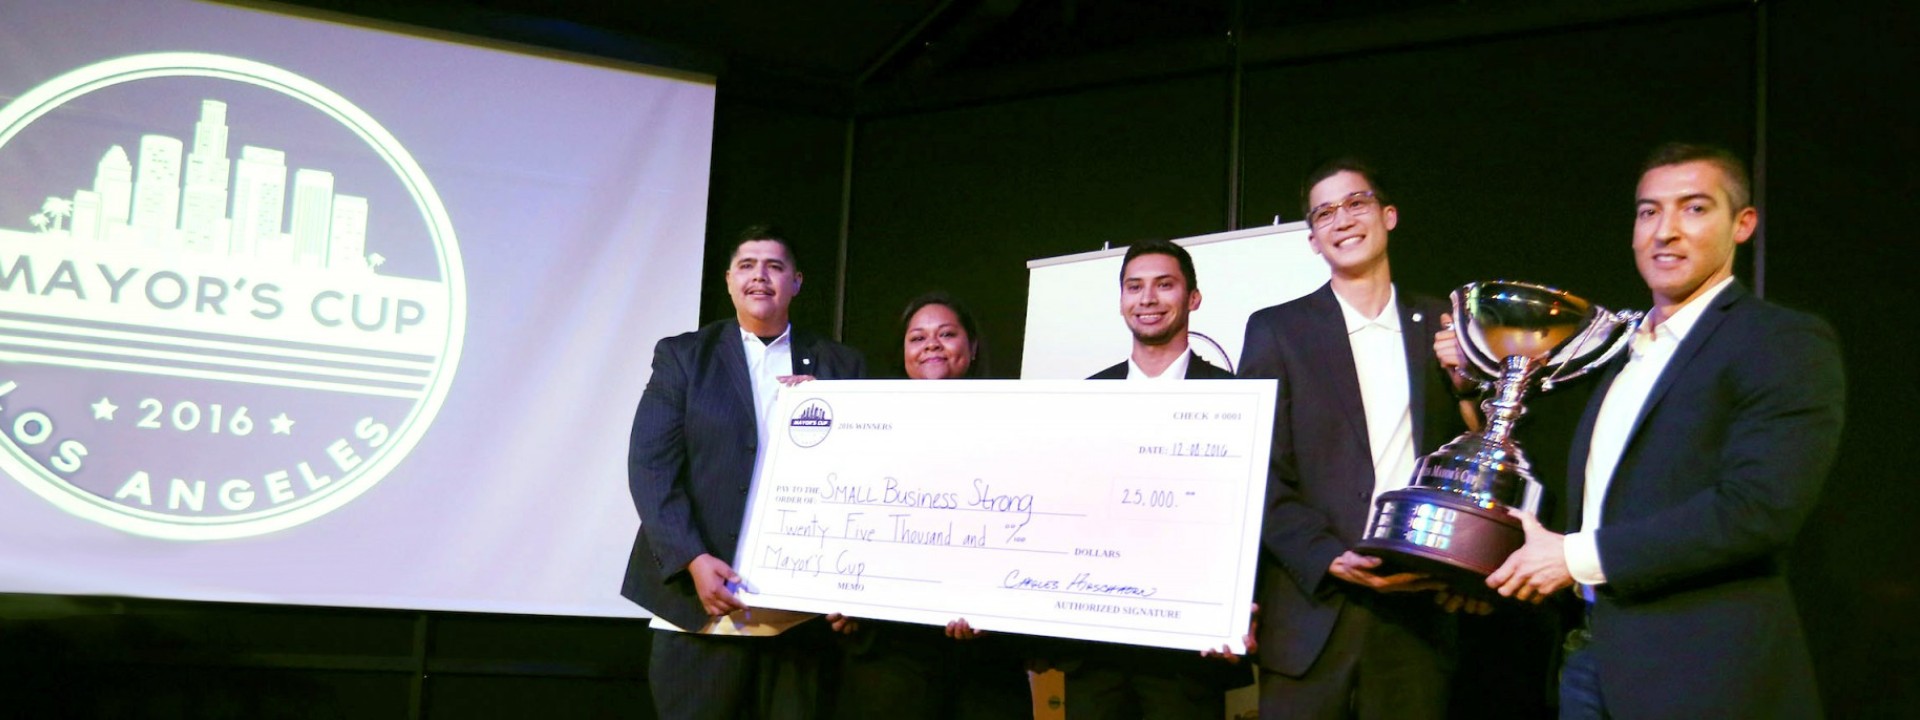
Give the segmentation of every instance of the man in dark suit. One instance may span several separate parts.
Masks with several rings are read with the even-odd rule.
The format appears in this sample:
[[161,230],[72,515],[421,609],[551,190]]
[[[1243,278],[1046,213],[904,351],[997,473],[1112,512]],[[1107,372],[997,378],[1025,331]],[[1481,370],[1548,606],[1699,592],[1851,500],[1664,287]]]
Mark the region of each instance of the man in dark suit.
[[1570,634],[1561,684],[1562,718],[1807,718],[1821,715],[1809,658],[1784,568],[1790,544],[1814,505],[1837,450],[1844,414],[1844,375],[1835,336],[1826,322],[1755,298],[1732,278],[1735,247],[1749,239],[1758,223],[1743,162],[1719,148],[1675,144],[1662,147],[1646,163],[1637,188],[1633,255],[1654,302],[1628,353],[1602,375],[1575,436],[1569,470],[1569,519],[1582,529],[1562,537],[1521,513],[1527,540],[1487,582],[1502,594],[1536,602],[1577,582],[1587,604],[1586,625]]
[[818,713],[823,622],[769,610],[749,611],[734,593],[741,580],[731,567],[745,508],[766,444],[767,414],[778,386],[798,375],[832,379],[863,377],[866,363],[857,351],[789,326],[789,307],[803,280],[789,243],[768,227],[751,227],[738,238],[725,275],[736,316],[657,343],[651,376],[637,409],[630,442],[629,484],[641,520],[621,594],[655,614],[649,678],[660,718],[811,717]]
[[1318,167],[1304,182],[1311,244],[1333,270],[1329,284],[1300,299],[1256,312],[1247,323],[1240,377],[1279,379],[1257,600],[1262,614],[1258,640],[1262,716],[1298,718],[1438,718],[1446,710],[1454,623],[1435,599],[1436,581],[1411,573],[1380,574],[1379,559],[1352,553],[1378,494],[1407,485],[1417,455],[1464,430],[1464,419],[1443,365],[1458,367],[1458,346],[1442,322],[1447,307],[1431,298],[1398,296],[1391,280],[1386,243],[1399,215],[1365,164],[1343,158]]
[[1233,374],[1207,362],[1191,352],[1189,342],[1189,316],[1200,308],[1202,299],[1191,255],[1185,248],[1169,241],[1157,240],[1133,244],[1124,256],[1120,278],[1120,313],[1133,338],[1130,358],[1095,374],[1088,379],[1159,379],[1174,371],[1172,378],[1197,379],[1233,378]]
[[[1217,720],[1225,715],[1226,690],[1251,683],[1251,675],[1236,656],[1214,653],[1212,658],[1185,651],[1091,642],[1061,642],[1055,655],[1065,675],[1066,717],[1108,720],[1174,719]],[[1131,357],[1090,377],[1096,380],[1135,380],[1232,379],[1233,374],[1202,359],[1189,348],[1189,313],[1199,309],[1202,300],[1191,255],[1176,243],[1155,240],[1134,244],[1126,253],[1120,275],[1120,313],[1133,338]]]

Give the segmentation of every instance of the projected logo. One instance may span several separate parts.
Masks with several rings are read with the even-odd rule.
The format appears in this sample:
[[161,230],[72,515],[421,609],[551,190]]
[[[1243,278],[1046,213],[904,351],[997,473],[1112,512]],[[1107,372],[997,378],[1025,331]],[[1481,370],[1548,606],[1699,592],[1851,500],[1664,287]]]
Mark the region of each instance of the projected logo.
[[419,165],[380,123],[345,98],[290,71],[244,59],[193,52],[127,56],[74,70],[24,92],[0,109],[0,361],[0,469],[61,510],[127,532],[170,539],[205,540],[253,536],[313,521],[368,492],[413,450],[440,409],[458,364],[465,324],[465,291],[460,256],[448,214]]
[[811,448],[823,442],[831,431],[833,422],[831,408],[823,401],[816,398],[805,401],[796,408],[790,420],[789,429],[790,440],[800,447]]

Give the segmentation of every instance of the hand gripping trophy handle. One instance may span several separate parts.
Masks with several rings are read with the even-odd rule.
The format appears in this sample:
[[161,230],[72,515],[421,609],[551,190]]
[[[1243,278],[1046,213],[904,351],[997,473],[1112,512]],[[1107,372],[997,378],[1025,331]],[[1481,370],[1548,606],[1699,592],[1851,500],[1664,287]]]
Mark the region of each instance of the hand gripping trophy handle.
[[1511,435],[1525,411],[1523,398],[1536,387],[1544,391],[1602,366],[1627,347],[1643,313],[1631,311],[1611,312],[1557,289],[1527,283],[1497,281],[1468,284],[1452,292],[1453,317],[1466,361],[1463,370],[1489,395],[1480,405],[1488,420],[1483,430],[1461,435],[1419,461],[1409,487],[1380,494],[1356,551],[1388,560],[1391,568],[1429,573],[1452,584],[1458,593],[1487,594],[1483,580],[1525,541],[1520,522],[1509,515],[1508,507],[1537,512],[1542,490],[1525,455]]

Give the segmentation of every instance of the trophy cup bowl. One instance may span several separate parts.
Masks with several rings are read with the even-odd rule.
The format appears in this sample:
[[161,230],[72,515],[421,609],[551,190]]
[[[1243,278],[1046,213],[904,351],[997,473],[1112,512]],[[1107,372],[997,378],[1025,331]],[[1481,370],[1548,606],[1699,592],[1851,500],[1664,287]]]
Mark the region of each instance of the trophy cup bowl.
[[1448,583],[1455,592],[1480,597],[1491,593],[1483,581],[1525,542],[1521,522],[1508,513],[1510,507],[1536,513],[1542,490],[1524,453],[1510,436],[1525,410],[1521,399],[1536,387],[1543,391],[1601,366],[1627,346],[1642,313],[1629,311],[1611,312],[1564,291],[1529,283],[1494,281],[1468,284],[1451,293],[1452,313],[1465,361],[1461,370],[1491,395],[1480,404],[1488,420],[1484,430],[1465,433],[1418,461],[1410,486],[1381,494],[1355,552],[1384,558],[1382,572],[1422,572]]

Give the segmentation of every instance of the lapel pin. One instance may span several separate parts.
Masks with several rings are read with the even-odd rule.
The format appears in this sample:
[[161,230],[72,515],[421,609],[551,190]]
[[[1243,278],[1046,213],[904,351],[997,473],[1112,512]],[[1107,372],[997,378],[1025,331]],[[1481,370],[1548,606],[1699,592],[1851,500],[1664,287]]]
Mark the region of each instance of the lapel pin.
[[1411,320],[1414,322],[1422,322],[1422,314],[1417,312],[1411,315]]
[[804,358],[804,356],[801,360],[802,365],[810,365],[811,361],[810,358]]

